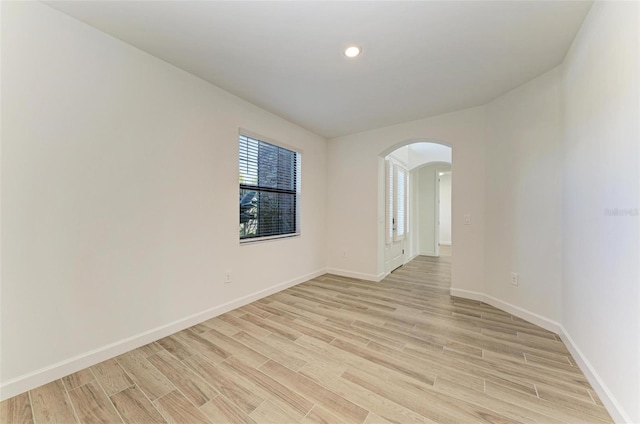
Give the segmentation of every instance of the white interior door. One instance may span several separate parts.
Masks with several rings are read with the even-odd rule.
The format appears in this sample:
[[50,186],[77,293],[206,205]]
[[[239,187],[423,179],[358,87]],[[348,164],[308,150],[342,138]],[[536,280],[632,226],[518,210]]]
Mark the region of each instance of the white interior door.
[[386,197],[385,201],[386,217],[386,235],[385,240],[386,244],[385,253],[386,271],[390,272],[403,265],[405,261],[405,242],[407,231],[407,193],[408,171],[400,164],[391,160],[387,160],[385,169],[386,185]]

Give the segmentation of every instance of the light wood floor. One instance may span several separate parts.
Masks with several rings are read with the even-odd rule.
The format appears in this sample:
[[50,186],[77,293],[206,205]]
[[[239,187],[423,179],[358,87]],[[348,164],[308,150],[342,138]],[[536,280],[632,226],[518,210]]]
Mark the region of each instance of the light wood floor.
[[419,257],[378,284],[329,275],[322,276],[120,356],[0,403],[0,423],[278,423],[474,423],[540,423],[613,422],[558,336],[487,305],[448,296],[450,261],[445,248],[441,259]]

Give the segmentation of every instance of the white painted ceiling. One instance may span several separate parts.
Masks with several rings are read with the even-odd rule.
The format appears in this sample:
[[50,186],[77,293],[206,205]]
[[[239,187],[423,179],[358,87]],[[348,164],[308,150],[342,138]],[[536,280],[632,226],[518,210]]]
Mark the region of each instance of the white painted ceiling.
[[[279,2],[139,1],[54,1],[47,4],[316,133],[328,137],[344,135],[484,104],[561,63],[592,3],[582,1],[476,1],[310,2],[288,1]],[[344,57],[343,49],[352,42],[362,46],[363,54],[355,60]]]
[[397,160],[406,166],[410,171],[426,164],[437,162],[451,164],[452,160],[452,148],[438,143],[424,142],[415,142],[399,148],[390,153],[386,158],[390,157]]
[[436,143],[423,142],[419,142],[405,146],[409,149],[408,156],[409,171],[428,163],[435,162],[439,162],[451,164],[452,162],[452,149],[450,147]]

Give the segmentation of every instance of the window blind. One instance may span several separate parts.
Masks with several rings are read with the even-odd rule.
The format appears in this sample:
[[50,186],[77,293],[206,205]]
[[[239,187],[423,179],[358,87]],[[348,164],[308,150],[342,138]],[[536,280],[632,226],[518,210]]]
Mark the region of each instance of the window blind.
[[395,240],[401,240],[404,238],[406,231],[406,170],[399,166],[395,166],[396,174],[396,206],[395,211],[396,229]]
[[240,201],[240,235],[241,239],[293,234],[297,232],[297,224],[299,160],[299,153],[259,140],[243,135],[239,135],[239,189]]
[[386,218],[385,223],[385,240],[386,244],[391,244],[394,239],[394,228],[395,224],[394,219],[394,193],[395,189],[394,182],[394,167],[390,160],[386,160],[385,163],[386,188],[385,217]]

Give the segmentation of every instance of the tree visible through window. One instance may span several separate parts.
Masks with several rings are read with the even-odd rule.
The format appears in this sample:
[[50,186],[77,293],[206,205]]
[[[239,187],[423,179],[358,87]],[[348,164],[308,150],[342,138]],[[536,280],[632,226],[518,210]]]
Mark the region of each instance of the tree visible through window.
[[294,235],[298,233],[298,203],[300,155],[296,152],[259,140],[243,135],[239,135],[239,187],[240,239],[252,239],[261,237]]

